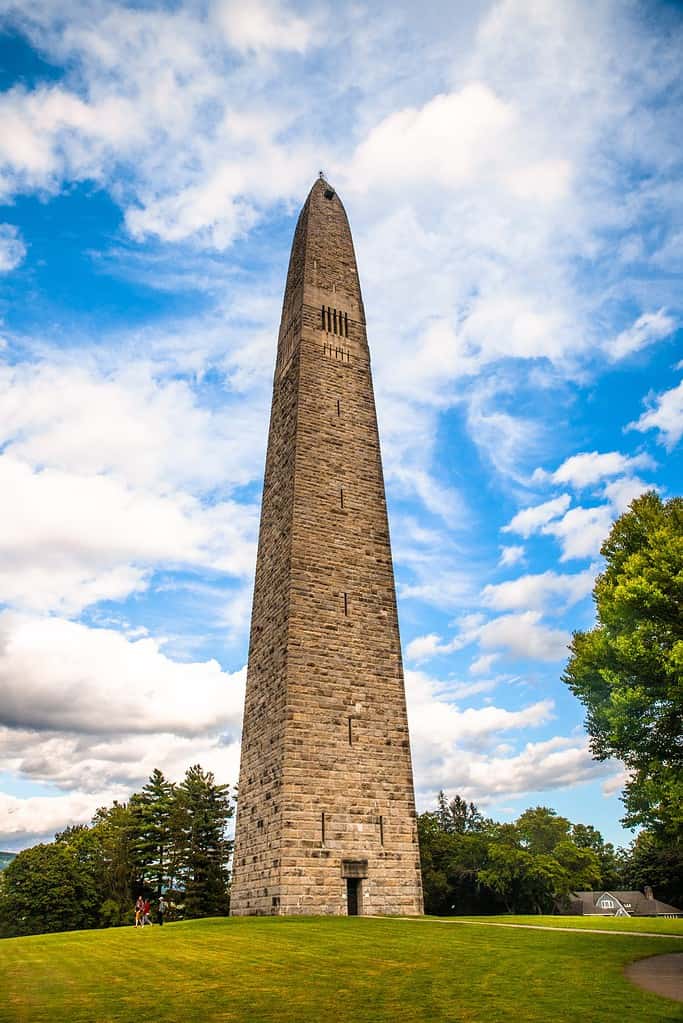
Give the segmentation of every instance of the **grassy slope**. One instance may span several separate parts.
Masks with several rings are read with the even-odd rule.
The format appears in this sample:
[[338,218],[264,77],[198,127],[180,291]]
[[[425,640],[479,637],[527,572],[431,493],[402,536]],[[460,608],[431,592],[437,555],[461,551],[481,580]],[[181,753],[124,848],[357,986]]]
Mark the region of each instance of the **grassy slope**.
[[0,940],[0,1021],[92,1023],[115,1021],[235,1021],[253,1023],[331,1020],[341,1023],[392,1023],[408,1021],[466,1021],[472,1023],[574,1021],[597,1023],[671,1023],[682,1020],[681,1006],[637,990],[622,977],[622,966],[636,958],[681,949],[680,942],[664,939],[462,926],[425,921],[333,918],[245,918],[175,924],[137,931],[133,928]]
[[615,917],[610,918],[575,916],[503,915],[505,916],[475,917],[460,917],[456,919],[509,924],[521,924],[538,926],[569,927],[580,929],[595,929],[609,931],[625,931],[677,935],[683,937],[683,919]]

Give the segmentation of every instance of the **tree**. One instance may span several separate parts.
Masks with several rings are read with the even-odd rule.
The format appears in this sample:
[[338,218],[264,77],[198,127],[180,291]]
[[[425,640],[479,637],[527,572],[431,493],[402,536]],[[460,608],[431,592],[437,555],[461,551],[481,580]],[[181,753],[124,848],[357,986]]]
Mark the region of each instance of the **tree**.
[[591,849],[597,856],[600,874],[597,886],[604,890],[618,890],[624,887],[625,855],[623,850],[616,851],[612,843],[605,842],[600,832],[591,825],[573,824],[571,830],[571,840],[578,847],[584,849]]
[[586,725],[595,757],[602,760],[615,756],[624,762],[630,774],[624,793],[626,826],[644,824],[669,841],[683,838],[683,498],[663,502],[655,492],[646,493],[631,503],[631,507],[614,524],[601,549],[606,569],[597,577],[593,593],[598,621],[591,631],[573,633],[570,658],[562,678],[587,709]]
[[664,845],[651,833],[644,830],[639,833],[627,852],[623,868],[624,872],[624,888],[642,890],[649,885],[653,890],[655,897],[680,909],[683,905],[683,843]]
[[101,887],[102,904],[100,910],[100,923],[106,927],[129,922],[134,901],[133,891],[139,886],[133,850],[135,838],[133,818],[129,806],[115,801],[111,807],[98,809],[93,819],[92,829],[98,836],[101,861]]
[[199,764],[188,769],[176,793],[177,804],[176,825],[178,833],[180,872],[185,892],[185,916],[192,917],[222,915],[228,911],[228,866],[233,843],[226,836],[227,823],[234,813],[234,807],[229,797],[229,786],[216,784],[213,773],[203,771]]
[[542,853],[552,853],[559,842],[567,838],[570,831],[570,822],[565,818],[558,816],[553,809],[539,806],[525,810],[516,821],[516,827],[520,843],[524,848],[535,854]]
[[[97,890],[90,872],[70,842],[60,841],[52,844],[41,844],[20,852],[4,871],[0,912],[0,933],[4,936],[22,935],[78,929],[93,926],[97,918],[98,903]],[[72,837],[82,846],[89,840],[85,833]]]
[[457,793],[452,800],[448,801],[442,789],[437,796],[438,807],[437,814],[440,829],[446,833],[456,833],[463,834],[467,832],[480,831],[489,823],[483,817],[473,802],[468,803]]
[[172,821],[176,791],[174,784],[166,780],[162,772],[156,768],[140,793],[136,793],[130,800],[131,822],[135,834],[134,847],[135,860],[142,882],[151,887],[159,898],[168,885],[172,854]]

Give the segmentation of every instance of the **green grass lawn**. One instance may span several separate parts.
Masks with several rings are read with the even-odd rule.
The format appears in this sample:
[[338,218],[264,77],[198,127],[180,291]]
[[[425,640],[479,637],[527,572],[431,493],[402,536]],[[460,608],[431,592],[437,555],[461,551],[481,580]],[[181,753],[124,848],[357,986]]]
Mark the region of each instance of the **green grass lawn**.
[[577,916],[503,915],[502,916],[472,917],[458,917],[453,919],[510,924],[519,924],[539,926],[566,927],[581,929],[595,929],[609,931],[625,931],[677,935],[683,936],[683,919],[615,917],[608,918]]
[[406,1021],[481,1021],[615,1023],[681,1021],[681,1005],[635,989],[621,976],[624,965],[640,957],[681,949],[681,943],[672,938],[584,934],[452,925],[430,919],[290,918],[210,919],[138,930],[129,928],[0,940],[0,1020],[99,1023],[103,1021],[239,1021],[245,1023],[329,1021],[333,1023],[402,1023]]

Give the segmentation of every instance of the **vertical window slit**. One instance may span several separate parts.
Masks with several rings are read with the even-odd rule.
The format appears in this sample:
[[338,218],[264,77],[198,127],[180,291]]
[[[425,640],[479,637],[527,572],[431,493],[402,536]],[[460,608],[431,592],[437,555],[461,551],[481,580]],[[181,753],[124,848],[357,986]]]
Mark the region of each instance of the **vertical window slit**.
[[325,831],[326,817],[325,812],[321,812],[321,845],[325,845]]
[[346,591],[343,596],[344,596],[344,615],[348,617],[348,597]]
[[344,314],[344,333],[347,338],[348,336],[348,316],[346,312]]
[[380,840],[382,847],[384,844],[384,830],[383,817],[381,814],[379,818],[380,834]]
[[322,330],[325,330],[326,325],[325,312],[325,308],[324,304],[321,308],[321,310]]
[[340,506],[343,510],[344,506],[344,496],[343,487],[340,487]]
[[337,399],[337,416],[340,417],[340,401],[341,400]]
[[350,746],[353,745],[352,721],[352,717],[348,717],[348,741]]
[[333,331],[336,335],[338,333],[337,326],[337,311],[335,308],[333,311]]
[[327,331],[331,333],[331,312],[329,307],[327,307]]

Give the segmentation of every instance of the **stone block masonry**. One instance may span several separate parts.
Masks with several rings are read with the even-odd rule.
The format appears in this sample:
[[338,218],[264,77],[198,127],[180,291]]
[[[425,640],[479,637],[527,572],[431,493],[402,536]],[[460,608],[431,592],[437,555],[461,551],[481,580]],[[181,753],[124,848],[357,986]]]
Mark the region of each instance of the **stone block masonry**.
[[336,193],[322,178],[315,183],[300,214],[292,246],[278,342],[251,626],[231,901],[232,914],[419,914],[423,909],[410,750],[392,560],[364,310],[348,218]]

